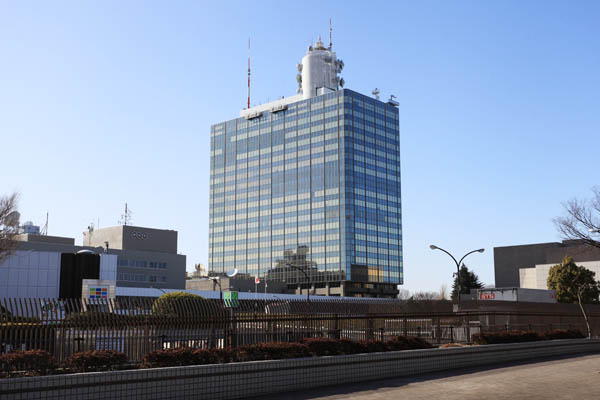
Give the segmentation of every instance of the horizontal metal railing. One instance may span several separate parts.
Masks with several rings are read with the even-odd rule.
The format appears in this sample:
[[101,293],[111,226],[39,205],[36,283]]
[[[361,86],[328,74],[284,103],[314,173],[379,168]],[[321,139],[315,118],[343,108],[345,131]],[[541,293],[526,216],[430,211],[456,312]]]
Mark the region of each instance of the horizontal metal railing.
[[420,336],[435,344],[454,342],[471,342],[473,334],[484,331],[518,330],[532,330],[540,332],[556,329],[578,329],[585,332],[584,318],[577,314],[494,312],[459,312],[455,313],[413,312],[406,302],[391,300],[356,301],[324,299],[307,301],[289,300],[241,300],[237,308],[226,308],[220,300],[183,298],[168,304],[159,304],[153,298],[119,298],[115,300],[57,299],[0,299],[0,352],[4,353],[16,349],[45,349],[59,360],[67,359],[72,353],[86,350],[109,349],[125,352],[131,361],[138,362],[148,353],[154,350],[184,346],[196,348],[224,347],[274,341],[293,341],[313,337],[346,338],[357,340],[387,340],[397,336]]

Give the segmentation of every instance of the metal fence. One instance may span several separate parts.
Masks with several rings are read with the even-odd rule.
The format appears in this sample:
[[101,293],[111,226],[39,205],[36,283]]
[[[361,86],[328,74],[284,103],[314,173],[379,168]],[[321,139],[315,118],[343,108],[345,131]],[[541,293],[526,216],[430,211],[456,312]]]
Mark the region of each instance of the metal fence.
[[57,299],[0,299],[0,352],[8,352],[15,349],[45,349],[62,361],[75,352],[100,349],[124,351],[132,362],[139,362],[144,355],[154,350],[184,346],[196,348],[224,347],[275,341],[295,341],[312,337],[345,338],[357,340],[388,340],[396,336],[420,336],[435,344],[454,342],[470,342],[473,334],[483,331],[494,331],[520,329],[542,332],[555,329],[577,329],[585,331],[583,319],[577,314],[491,312],[412,312],[410,303],[393,300],[352,301],[344,300],[314,300],[310,302],[294,300],[241,300],[236,308],[226,308],[220,300],[182,298],[168,303],[159,303],[153,298],[120,298],[116,300]]

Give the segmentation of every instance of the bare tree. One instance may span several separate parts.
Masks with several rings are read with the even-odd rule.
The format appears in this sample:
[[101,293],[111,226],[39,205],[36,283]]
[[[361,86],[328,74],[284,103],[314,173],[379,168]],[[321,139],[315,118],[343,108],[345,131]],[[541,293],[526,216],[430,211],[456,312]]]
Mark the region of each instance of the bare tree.
[[565,239],[577,239],[590,246],[600,248],[600,242],[592,238],[591,234],[600,232],[600,187],[593,187],[592,191],[594,195],[590,200],[583,200],[573,199],[563,204],[566,214],[565,216],[555,218],[553,221],[559,231]]
[[14,193],[7,196],[0,196],[0,263],[13,252],[16,247],[16,242],[14,241],[14,237],[18,232],[20,214],[17,212],[18,194]]
[[410,298],[410,299],[415,300],[437,300],[439,295],[437,292],[419,291],[421,292],[415,292]]
[[440,287],[439,292],[438,299],[441,300],[448,300],[448,289],[446,284],[442,284]]
[[399,292],[397,296],[398,299],[401,300],[407,300],[411,297],[409,289],[399,288]]
[[[588,338],[591,339],[592,335],[591,327],[590,326],[588,316],[585,310],[584,306],[582,302],[582,295],[585,290],[589,288],[590,284],[581,284],[577,289],[577,293],[578,303],[583,315],[586,324],[587,330]],[[595,283],[596,287],[599,283]]]

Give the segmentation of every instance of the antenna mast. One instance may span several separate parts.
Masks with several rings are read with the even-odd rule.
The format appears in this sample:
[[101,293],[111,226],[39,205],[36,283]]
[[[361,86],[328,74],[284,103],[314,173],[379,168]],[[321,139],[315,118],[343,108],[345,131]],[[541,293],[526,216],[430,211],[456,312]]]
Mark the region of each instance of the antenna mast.
[[330,17],[329,22],[330,27],[329,32],[329,40],[330,38],[329,46],[329,50],[333,49],[332,48],[332,22]]
[[121,219],[119,223],[122,225],[126,225],[125,226],[129,224],[131,220],[131,215],[132,213],[130,209],[128,209],[128,206],[126,202],[125,205],[125,209],[124,214],[121,215]]
[[250,36],[248,39],[248,79],[247,98],[247,107],[249,110],[250,106],[250,77],[251,73],[250,66]]
[[47,210],[46,216],[46,220],[45,224],[42,229],[41,231],[41,235],[48,235],[48,216],[49,214]]

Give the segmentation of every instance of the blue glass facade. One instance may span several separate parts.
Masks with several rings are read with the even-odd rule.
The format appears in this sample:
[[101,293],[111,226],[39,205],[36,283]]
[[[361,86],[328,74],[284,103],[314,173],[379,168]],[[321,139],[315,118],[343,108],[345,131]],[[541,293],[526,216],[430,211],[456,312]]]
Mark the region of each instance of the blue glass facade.
[[263,112],[261,116],[252,119],[239,118],[211,126],[211,162],[209,264],[211,271],[223,272],[235,267],[242,273],[294,283],[298,278],[297,273],[285,266],[293,263],[310,274],[312,283],[345,281],[398,284],[403,282],[400,188],[399,130],[398,109],[391,105],[345,89],[287,105],[287,110],[276,112]]

